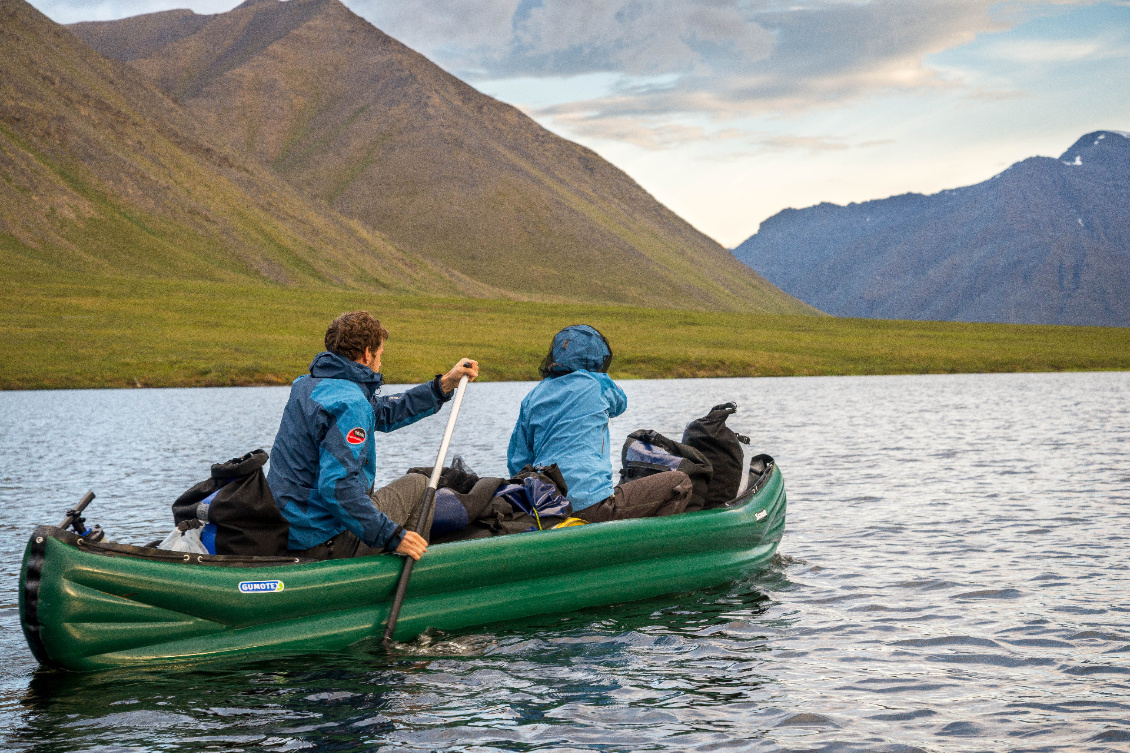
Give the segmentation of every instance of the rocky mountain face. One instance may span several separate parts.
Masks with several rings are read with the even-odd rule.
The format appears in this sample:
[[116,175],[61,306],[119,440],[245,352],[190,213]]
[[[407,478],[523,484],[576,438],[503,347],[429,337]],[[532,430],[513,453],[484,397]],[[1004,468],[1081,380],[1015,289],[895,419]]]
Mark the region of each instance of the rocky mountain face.
[[1058,159],[1039,157],[1023,160],[984,183],[930,195],[910,194],[845,206],[826,203],[800,210],[787,209],[763,222],[757,233],[735,249],[735,255],[784,290],[829,313],[840,316],[898,319],[1130,326],[1130,134],[1100,130],[1082,137]]
[[437,264],[400,251],[379,234],[306,197],[270,171],[232,150],[218,145],[195,125],[192,118],[134,69],[100,55],[21,0],[0,0],[0,262],[8,274],[49,274],[60,271],[243,280],[264,279],[286,284],[346,285],[381,291],[438,290],[454,295],[498,292]]
[[250,0],[232,11],[208,17],[167,12],[118,21],[74,25],[73,32],[104,54],[125,61],[166,92],[225,145],[258,161],[301,191],[388,237],[396,246],[514,296],[541,300],[610,302],[669,307],[814,314],[809,307],[784,294],[650,196],[630,178],[591,151],[548,132],[518,110],[483,95],[361,19],[336,0]]

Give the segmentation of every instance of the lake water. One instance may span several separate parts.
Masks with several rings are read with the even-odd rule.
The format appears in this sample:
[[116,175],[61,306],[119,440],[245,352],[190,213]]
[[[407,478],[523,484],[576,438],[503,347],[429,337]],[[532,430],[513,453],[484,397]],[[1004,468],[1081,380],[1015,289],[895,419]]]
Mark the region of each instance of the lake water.
[[[57,523],[88,488],[99,493],[87,516],[116,540],[141,544],[171,529],[171,499],[207,474],[209,464],[271,444],[288,390],[261,388],[0,393],[0,748],[21,751],[288,751],[423,750],[758,751],[1047,751],[1130,750],[1130,373],[625,381],[630,410],[612,423],[614,448],[635,428],[655,428],[672,436],[715,403],[735,400],[741,409],[729,422],[779,461],[789,495],[788,526],[775,564],[755,578],[716,589],[451,634],[427,635],[391,656],[369,646],[329,656],[183,669],[116,671],[82,675],[37,670],[18,625],[17,583],[23,546],[36,523]],[[472,384],[452,446],[480,474],[501,474],[508,434],[529,384]],[[411,466],[432,464],[445,419],[440,416],[381,438],[382,482]]]

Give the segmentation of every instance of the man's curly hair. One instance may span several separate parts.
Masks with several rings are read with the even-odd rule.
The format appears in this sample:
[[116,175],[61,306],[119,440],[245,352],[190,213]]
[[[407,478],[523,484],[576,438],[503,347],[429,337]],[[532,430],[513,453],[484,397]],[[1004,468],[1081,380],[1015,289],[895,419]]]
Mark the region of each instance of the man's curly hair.
[[389,333],[378,320],[365,311],[353,311],[339,315],[329,326],[325,335],[325,349],[350,360],[357,360],[364,357],[366,348],[374,353],[387,338]]

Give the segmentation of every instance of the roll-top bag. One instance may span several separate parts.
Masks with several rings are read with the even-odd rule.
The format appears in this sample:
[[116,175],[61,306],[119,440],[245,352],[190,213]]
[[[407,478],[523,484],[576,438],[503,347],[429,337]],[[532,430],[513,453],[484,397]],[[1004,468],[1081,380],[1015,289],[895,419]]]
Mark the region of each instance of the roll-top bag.
[[212,465],[209,479],[195,485],[179,497],[172,505],[174,521],[182,532],[195,521],[202,523],[200,538],[209,553],[222,555],[275,556],[287,554],[289,524],[279,511],[262,470],[268,459],[268,454],[260,448],[238,458]]
[[726,425],[727,418],[738,410],[736,404],[732,402],[714,406],[707,415],[688,423],[682,438],[683,443],[700,451],[710,462],[713,472],[705,497],[705,510],[725,505],[736,497],[746,471],[743,444],[749,444],[749,438],[736,433]]

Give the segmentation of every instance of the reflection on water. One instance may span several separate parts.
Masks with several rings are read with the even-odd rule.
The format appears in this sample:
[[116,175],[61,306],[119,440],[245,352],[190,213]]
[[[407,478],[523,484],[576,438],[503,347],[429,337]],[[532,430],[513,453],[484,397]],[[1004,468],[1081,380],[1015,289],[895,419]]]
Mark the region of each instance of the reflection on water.
[[[687,420],[730,398],[742,407],[730,422],[781,463],[789,493],[789,523],[776,563],[751,580],[707,591],[421,638],[388,655],[373,642],[336,654],[78,675],[37,670],[19,631],[15,587],[25,536],[38,522],[54,522],[89,487],[99,493],[89,515],[115,539],[140,543],[169,530],[171,498],[205,476],[209,463],[271,444],[286,389],[156,390],[0,394],[0,533],[4,667],[0,672],[0,746],[15,750],[650,750],[1121,750],[1130,744],[1130,593],[1126,568],[1130,475],[1130,374],[1113,373],[626,382],[630,411],[612,424],[616,447],[631,430],[646,427],[677,435]],[[473,385],[452,444],[480,472],[502,472],[506,438],[528,384]],[[443,425],[442,415],[382,438],[383,482],[407,467],[432,463]]]

